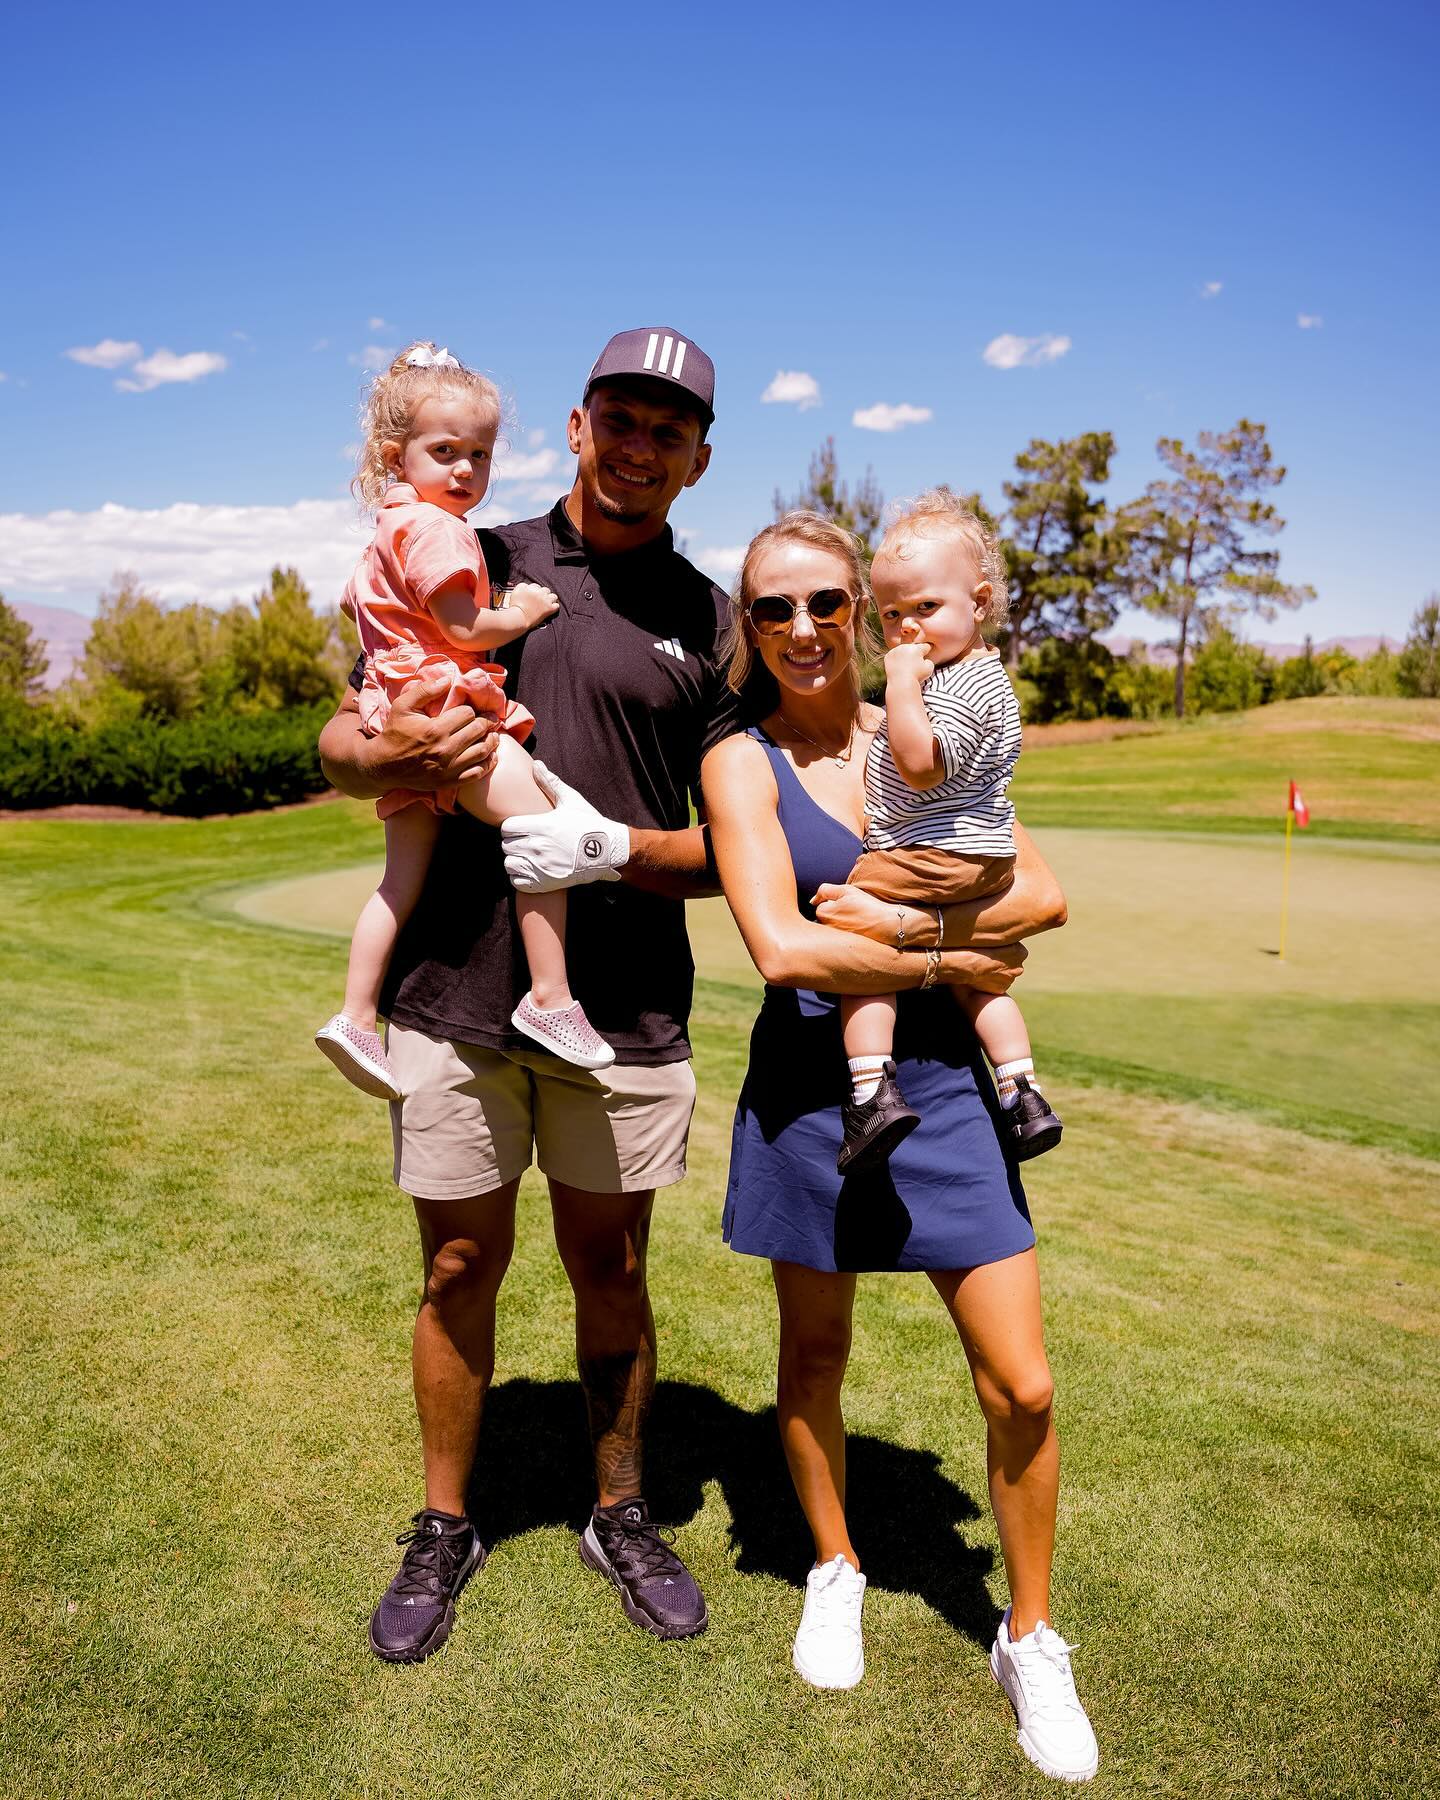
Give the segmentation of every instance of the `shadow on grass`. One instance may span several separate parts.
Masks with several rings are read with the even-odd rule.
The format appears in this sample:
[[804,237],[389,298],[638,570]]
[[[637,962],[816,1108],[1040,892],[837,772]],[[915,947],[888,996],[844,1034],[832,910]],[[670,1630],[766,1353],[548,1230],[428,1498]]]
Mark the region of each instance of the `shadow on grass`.
[[[650,1449],[647,1495],[654,1518],[685,1525],[702,1508],[704,1483],[718,1481],[731,1515],[730,1538],[740,1572],[771,1575],[798,1585],[813,1560],[813,1550],[781,1453],[773,1406],[751,1414],[698,1384],[660,1382],[646,1438]],[[995,1559],[989,1549],[966,1542],[960,1528],[981,1516],[973,1497],[942,1474],[937,1453],[909,1449],[872,1436],[853,1434],[847,1440],[848,1522],[871,1585],[918,1595],[955,1628],[988,1649],[1000,1617],[985,1584]],[[594,1498],[584,1405],[578,1383],[517,1380],[497,1384],[487,1397],[479,1458],[467,1503],[487,1545],[548,1525],[582,1529]]]

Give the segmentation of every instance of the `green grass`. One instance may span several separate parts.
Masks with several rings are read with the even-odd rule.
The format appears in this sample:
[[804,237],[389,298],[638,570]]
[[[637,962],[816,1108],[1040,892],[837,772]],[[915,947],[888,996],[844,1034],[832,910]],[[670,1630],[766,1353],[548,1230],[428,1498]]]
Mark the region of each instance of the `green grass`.
[[[711,1600],[712,1630],[692,1645],[662,1646],[632,1630],[574,1552],[586,1491],[567,1299],[537,1185],[527,1182],[475,1505],[495,1550],[443,1655],[415,1671],[386,1670],[367,1654],[364,1621],[397,1555],[388,1539],[417,1503],[418,1454],[405,1365],[419,1260],[406,1204],[389,1188],[386,1118],[334,1079],[307,1041],[341,980],[337,942],[237,915],[237,890],[355,865],[374,854],[367,809],[338,806],[208,824],[0,825],[7,1094],[0,1155],[3,1591],[10,1650],[0,1667],[0,1791],[26,1796],[1038,1795],[1054,1791],[1021,1760],[983,1657],[1003,1584],[985,1493],[981,1431],[960,1355],[926,1283],[896,1276],[862,1282],[848,1403],[853,1521],[869,1568],[866,1683],[847,1696],[813,1695],[787,1666],[807,1552],[773,1433],[774,1308],[765,1270],[719,1245],[719,1196],[753,993],[730,979],[701,983],[695,1031],[701,1095],[689,1181],[661,1197],[652,1256],[662,1361],[650,1487]],[[1098,1055],[1089,1068],[1055,1057],[1068,1141],[1032,1175],[1065,1456],[1056,1603],[1103,1746],[1097,1795],[1382,1795],[1423,1792],[1436,1760],[1433,1546],[1440,1531],[1440,1274],[1433,1160],[1277,1126],[1244,1081],[1224,1107],[1152,1092]],[[1095,1013],[1099,948],[1080,942],[1063,974],[1055,938],[1053,983],[1033,1000]],[[1312,1006],[1359,1007],[1360,967],[1337,994],[1298,955],[1286,1000],[1302,1033]],[[1151,1002],[1133,991],[1144,946],[1116,944],[1111,985],[1135,1022]],[[1359,943],[1379,859],[1365,856],[1352,889]],[[1192,1040],[1206,994],[1181,985]]]
[[1011,792],[1023,817],[1033,826],[1269,833],[1283,823],[1288,780],[1298,781],[1312,814],[1311,832],[1317,836],[1440,841],[1440,701],[1327,698],[1276,704],[1242,714],[1211,715],[1141,735],[1031,750],[1023,754]]
[[[1440,1157],[1440,942],[1433,930],[1440,850],[1430,845],[1302,839],[1294,848],[1286,958],[1277,958],[1282,862],[1280,839],[1041,828],[1036,833],[1069,895],[1070,921],[1065,931],[1037,941],[1019,993],[1044,1070],[1078,1080],[1249,1111],[1298,1129]],[[369,863],[225,896],[256,920],[345,934],[376,875]],[[689,909],[697,966],[710,976],[754,991],[759,981],[722,900]]]

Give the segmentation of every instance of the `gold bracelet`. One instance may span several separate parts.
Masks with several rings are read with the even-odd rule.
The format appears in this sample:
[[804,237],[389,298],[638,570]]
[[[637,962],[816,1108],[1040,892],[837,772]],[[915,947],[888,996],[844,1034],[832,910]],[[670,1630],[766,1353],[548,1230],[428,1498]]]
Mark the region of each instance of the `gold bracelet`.
[[944,949],[944,916],[942,907],[938,904],[934,907],[937,925],[937,947]]
[[933,986],[938,982],[941,970],[941,952],[937,949],[925,949],[926,967],[924,975],[919,985],[922,990]]

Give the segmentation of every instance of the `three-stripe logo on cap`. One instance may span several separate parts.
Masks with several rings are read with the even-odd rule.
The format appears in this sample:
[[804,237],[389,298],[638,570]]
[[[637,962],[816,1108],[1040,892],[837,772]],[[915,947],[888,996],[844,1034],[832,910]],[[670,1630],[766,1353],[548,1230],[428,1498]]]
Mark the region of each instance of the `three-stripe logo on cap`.
[[[686,340],[679,340],[668,334],[661,340],[659,332],[651,332],[642,368],[663,375],[668,373],[672,379],[679,379],[687,348]],[[655,361],[658,347],[659,359]],[[673,367],[671,362],[673,349]]]

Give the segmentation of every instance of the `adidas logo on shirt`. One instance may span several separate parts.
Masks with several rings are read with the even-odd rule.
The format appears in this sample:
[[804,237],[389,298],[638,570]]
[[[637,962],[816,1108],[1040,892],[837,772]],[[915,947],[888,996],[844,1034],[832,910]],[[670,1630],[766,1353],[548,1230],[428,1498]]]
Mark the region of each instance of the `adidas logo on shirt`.
[[677,639],[671,639],[655,641],[653,647],[666,653],[682,663],[685,661],[685,651]]

